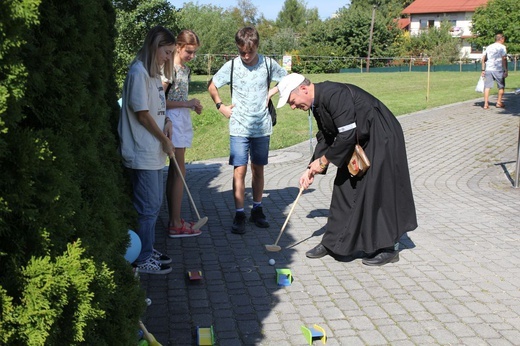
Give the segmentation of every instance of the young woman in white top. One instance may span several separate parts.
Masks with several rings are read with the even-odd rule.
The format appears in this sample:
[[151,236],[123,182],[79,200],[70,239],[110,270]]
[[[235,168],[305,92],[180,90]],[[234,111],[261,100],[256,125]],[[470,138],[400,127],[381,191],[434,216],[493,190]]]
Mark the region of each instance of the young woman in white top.
[[134,264],[138,268],[140,273],[163,274],[171,272],[172,268],[166,264],[171,263],[171,259],[154,249],[155,233],[155,227],[164,195],[163,178],[163,169],[166,163],[166,157],[174,155],[174,146],[171,141],[172,131],[171,121],[166,116],[166,102],[161,75],[171,78],[173,71],[170,63],[175,47],[175,36],[168,30],[161,26],[156,26],[149,31],[141,48],[131,65],[123,86],[121,113],[118,126],[120,141],[120,148],[124,166],[128,168],[133,188],[133,203],[138,215],[138,227],[136,231],[141,241],[141,251]]
[[[167,95],[167,116],[172,122],[173,133],[172,137],[172,141],[175,147],[175,158],[184,178],[186,173],[185,166],[185,150],[191,146],[193,137],[193,130],[190,112],[192,110],[199,114],[202,112],[202,106],[199,100],[195,98],[188,100],[188,93],[190,78],[190,68],[185,64],[193,59],[200,45],[199,39],[193,31],[189,30],[182,30],[176,38],[176,43],[174,61],[174,75],[173,82]],[[181,217],[181,207],[184,188],[182,179],[172,159],[170,161],[166,188],[169,216],[169,222],[168,227],[169,237],[174,238],[197,236],[201,234],[200,230],[193,229],[194,223],[185,221]],[[169,83],[165,82],[163,86],[167,87]]]

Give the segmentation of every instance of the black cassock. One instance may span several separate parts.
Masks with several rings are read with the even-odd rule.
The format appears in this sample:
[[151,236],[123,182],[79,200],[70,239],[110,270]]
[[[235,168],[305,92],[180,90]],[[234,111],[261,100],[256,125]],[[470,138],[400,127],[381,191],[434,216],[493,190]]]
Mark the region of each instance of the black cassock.
[[[323,155],[338,168],[334,183],[333,191],[326,231],[323,236],[322,244],[335,254],[345,256],[354,255],[361,251],[369,254],[383,248],[392,247],[404,233],[414,230],[417,226],[416,213],[411,186],[404,137],[401,125],[392,113],[381,101],[357,86],[332,82],[314,83],[315,89],[313,111],[319,130],[317,137],[318,142],[314,151],[313,160]],[[357,141],[356,135],[371,162],[371,166],[365,175],[360,178],[350,176],[347,165]]]

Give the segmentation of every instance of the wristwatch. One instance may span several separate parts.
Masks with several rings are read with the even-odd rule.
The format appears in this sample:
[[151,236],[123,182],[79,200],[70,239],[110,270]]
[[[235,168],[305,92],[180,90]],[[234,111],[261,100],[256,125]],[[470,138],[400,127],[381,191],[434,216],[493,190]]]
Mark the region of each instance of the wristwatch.
[[318,160],[319,164],[321,169],[324,170],[326,169],[328,165],[323,163],[322,164],[321,157],[319,157]]
[[217,104],[216,102],[216,107],[218,111],[223,103],[222,102],[218,102]]

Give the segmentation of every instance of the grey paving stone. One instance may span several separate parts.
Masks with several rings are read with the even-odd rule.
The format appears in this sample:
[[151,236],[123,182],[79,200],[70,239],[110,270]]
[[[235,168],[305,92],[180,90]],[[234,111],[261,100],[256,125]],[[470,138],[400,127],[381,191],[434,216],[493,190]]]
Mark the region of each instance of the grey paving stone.
[[[309,141],[270,153],[270,163],[266,168],[264,208],[272,227],[261,230],[248,222],[245,235],[235,235],[230,232],[234,210],[231,186],[232,169],[223,158],[187,164],[186,180],[200,214],[209,218],[200,237],[170,240],[165,230],[168,218],[165,204],[162,208],[156,230],[156,248],[174,258],[172,274],[164,275],[140,275],[140,285],[152,301],[143,318],[148,328],[163,345],[191,345],[195,343],[196,326],[214,326],[218,345],[302,345],[306,343],[299,328],[317,323],[327,331],[329,345],[518,345],[520,338],[520,266],[520,189],[512,188],[516,160],[520,118],[520,95],[506,94],[507,109],[482,110],[480,99],[423,111],[399,117],[405,136],[419,227],[401,240],[401,258],[398,263],[376,268],[366,267],[357,260],[342,263],[328,256],[318,260],[305,258],[305,252],[318,244],[325,229],[335,169],[331,168],[326,176],[318,177],[312,187],[302,195],[279,243],[283,248],[279,253],[267,253],[264,246],[274,242],[298,193],[298,180],[307,165],[309,154]],[[294,280],[290,286],[277,286],[275,268],[286,268],[292,271]],[[186,270],[196,268],[203,271],[204,278],[201,284],[193,285],[186,278]],[[186,195],[182,212],[184,219],[196,220],[196,215]],[[246,214],[249,215],[252,202],[249,171],[246,183]],[[275,267],[268,265],[269,257],[276,260]]]

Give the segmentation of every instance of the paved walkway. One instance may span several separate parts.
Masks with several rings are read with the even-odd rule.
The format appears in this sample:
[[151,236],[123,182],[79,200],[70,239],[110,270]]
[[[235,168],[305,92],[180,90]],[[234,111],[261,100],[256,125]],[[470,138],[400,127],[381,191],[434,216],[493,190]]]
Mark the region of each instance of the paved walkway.
[[[156,248],[168,254],[174,259],[173,272],[167,275],[141,275],[141,282],[152,302],[143,318],[148,328],[162,345],[196,345],[196,327],[214,327],[218,345],[307,345],[299,327],[317,324],[325,329],[330,345],[520,345],[520,188],[514,188],[520,116],[520,96],[508,93],[504,99],[508,109],[482,109],[482,99],[469,101],[399,117],[405,133],[419,227],[401,240],[401,261],[381,267],[366,267],[360,261],[340,262],[329,256],[312,260],[305,257],[305,252],[319,243],[324,230],[330,200],[334,169],[325,177],[317,177],[314,184],[301,196],[279,244],[284,248],[278,253],[268,253],[263,245],[273,244],[298,193],[298,180],[309,159],[309,141],[272,153],[266,172],[264,210],[271,223],[270,229],[261,229],[249,224],[244,236],[230,234],[234,210],[231,186],[232,169],[223,158],[188,165],[187,182],[201,216],[208,216],[209,220],[202,235],[194,238],[171,239],[166,236],[167,213],[165,208],[157,227]],[[280,287],[276,284],[275,268],[291,269],[294,280],[290,286]],[[205,279],[199,283],[191,283],[185,278],[188,269],[201,270]],[[197,219],[187,197],[184,203],[185,215]],[[249,187],[247,193],[248,207],[253,203]],[[268,264],[270,257],[276,260],[275,267]]]

